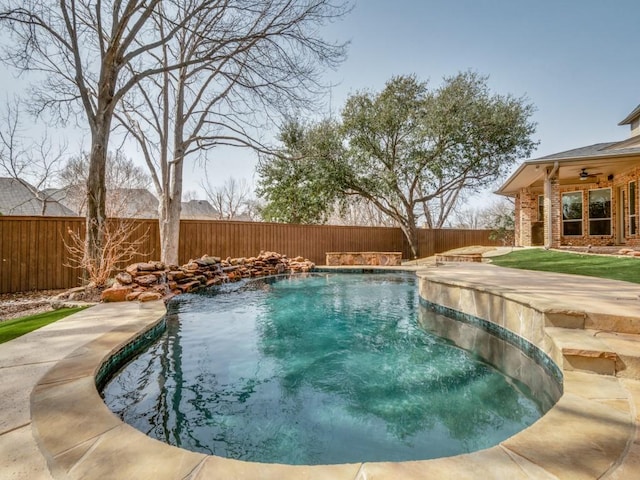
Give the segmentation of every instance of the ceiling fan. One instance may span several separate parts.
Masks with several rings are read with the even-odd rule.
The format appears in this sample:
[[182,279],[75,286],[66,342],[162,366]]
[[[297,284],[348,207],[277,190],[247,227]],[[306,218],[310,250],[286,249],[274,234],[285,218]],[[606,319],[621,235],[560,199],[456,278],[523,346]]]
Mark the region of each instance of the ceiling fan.
[[602,172],[590,173],[588,173],[586,168],[582,168],[579,174],[579,177],[581,181],[582,181],[586,180],[590,178],[594,178],[600,175],[602,175]]

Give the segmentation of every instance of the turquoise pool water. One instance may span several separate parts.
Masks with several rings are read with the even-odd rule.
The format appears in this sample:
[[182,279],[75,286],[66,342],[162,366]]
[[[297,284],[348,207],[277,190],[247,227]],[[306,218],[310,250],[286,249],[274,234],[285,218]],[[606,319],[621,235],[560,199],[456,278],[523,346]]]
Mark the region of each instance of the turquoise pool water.
[[493,446],[534,422],[542,413],[536,401],[528,396],[526,387],[505,376],[469,353],[422,329],[417,321],[419,305],[416,280],[411,274],[316,274],[305,277],[285,277],[228,285],[202,294],[182,295],[170,304],[166,333],[114,376],[102,391],[106,404],[122,419],[152,437],[186,449],[249,461],[294,464],[323,464],[371,461],[406,461],[453,455]]

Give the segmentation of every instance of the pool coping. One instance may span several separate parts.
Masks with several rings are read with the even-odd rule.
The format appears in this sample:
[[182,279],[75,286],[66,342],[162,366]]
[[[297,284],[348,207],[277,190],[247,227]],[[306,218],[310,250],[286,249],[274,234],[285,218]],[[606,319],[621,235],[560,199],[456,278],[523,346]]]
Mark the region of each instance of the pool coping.
[[[629,478],[629,472],[640,473],[640,442],[637,438],[637,411],[640,407],[640,382],[634,379],[623,379],[580,372],[564,372],[565,392],[555,407],[530,427],[494,447],[468,454],[431,460],[395,463],[389,462],[318,466],[297,466],[251,463],[194,453],[156,441],[124,423],[105,406],[95,386],[95,377],[101,365],[120,348],[161,321],[165,311],[162,301],[144,304],[102,304],[46,327],[38,335],[30,334],[0,347],[0,352],[7,346],[0,368],[21,370],[37,364],[39,368],[21,388],[30,400],[30,411],[19,413],[17,421],[1,423],[0,448],[9,453],[9,458],[0,462],[3,471],[32,472],[24,478],[127,478],[188,479],[222,478],[307,479],[475,478],[479,476],[524,478]],[[464,288],[483,292],[490,296],[515,299],[523,304],[523,308],[537,308],[537,302],[528,298],[526,303],[511,283],[508,291],[469,280],[466,273],[477,265],[463,269],[428,269],[418,274],[420,278],[450,288]],[[26,355],[10,361],[11,353],[37,340],[44,346],[50,338],[70,337],[69,324],[73,332],[95,330],[91,339],[71,343],[48,357],[46,348],[35,346],[33,354],[39,361]],[[0,391],[3,407],[8,395]],[[12,409],[3,409],[2,415],[6,417]],[[546,308],[549,297],[540,302]],[[549,277],[540,274],[546,284]],[[440,279],[444,272],[449,278]],[[499,268],[485,265],[480,268]]]

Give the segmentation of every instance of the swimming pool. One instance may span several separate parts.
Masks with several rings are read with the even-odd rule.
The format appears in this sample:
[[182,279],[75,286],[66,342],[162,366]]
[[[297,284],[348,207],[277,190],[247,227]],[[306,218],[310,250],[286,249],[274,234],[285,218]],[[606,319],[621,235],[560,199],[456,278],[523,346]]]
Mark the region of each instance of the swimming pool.
[[117,374],[102,391],[106,402],[122,419],[151,436],[182,448],[243,460],[272,463],[317,464],[428,459],[468,452],[492,446],[536,421],[546,408],[518,381],[503,375],[470,353],[421,328],[417,318],[423,315],[413,274],[316,274],[305,276],[271,278],[224,286],[203,294],[179,296],[170,306],[165,333]]

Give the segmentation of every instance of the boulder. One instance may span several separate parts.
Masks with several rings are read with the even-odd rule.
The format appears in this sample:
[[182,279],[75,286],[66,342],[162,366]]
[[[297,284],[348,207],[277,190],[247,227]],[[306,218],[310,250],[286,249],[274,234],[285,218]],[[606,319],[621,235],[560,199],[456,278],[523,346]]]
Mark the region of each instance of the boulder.
[[162,265],[161,262],[143,262],[137,264],[137,270],[141,272],[159,270],[162,268],[158,268],[157,265],[158,264]]
[[191,261],[182,267],[183,271],[189,272],[192,273],[199,270],[201,265],[197,265],[199,264],[192,260]]
[[134,264],[132,264],[126,267],[125,271],[131,275],[134,276],[136,276],[138,272],[138,264],[136,263]]
[[130,294],[134,289],[130,286],[115,285],[111,287],[104,290],[101,295],[101,300],[104,302],[118,302],[125,301],[128,294]]
[[124,285],[129,285],[133,282],[133,278],[131,274],[125,271],[121,272],[116,275],[115,279],[119,284]]
[[190,282],[177,285],[177,289],[183,293],[187,293],[195,290],[200,288],[201,286],[200,282],[196,281],[192,281]]
[[137,299],[141,302],[145,302],[150,301],[159,300],[164,296],[158,292],[154,292],[149,291],[145,292],[141,292]]
[[147,274],[149,275],[145,275],[139,276],[135,278],[135,282],[139,285],[147,287],[154,284],[158,281],[158,277],[157,276],[152,274]]
[[143,292],[141,291],[134,291],[126,295],[126,301],[133,301],[137,299]]
[[175,280],[176,281],[185,278],[185,272],[175,269],[177,270],[171,270],[167,272],[167,276],[169,281]]

